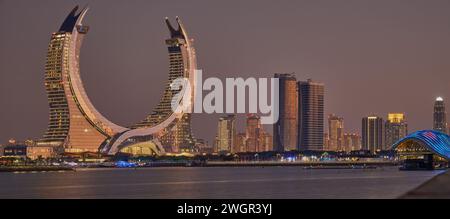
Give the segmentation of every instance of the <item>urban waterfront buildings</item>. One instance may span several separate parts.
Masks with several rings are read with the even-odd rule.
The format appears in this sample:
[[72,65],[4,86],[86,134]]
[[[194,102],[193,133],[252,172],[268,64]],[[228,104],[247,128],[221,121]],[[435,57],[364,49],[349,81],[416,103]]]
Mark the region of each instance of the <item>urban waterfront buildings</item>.
[[324,85],[311,80],[303,81],[296,81],[294,74],[275,74],[274,77],[279,79],[279,120],[274,124],[273,135],[273,140],[274,150],[279,151],[306,150],[324,150]]
[[235,153],[236,145],[236,116],[234,115],[229,115],[220,118],[218,123],[217,142],[216,141],[217,152],[222,153]]
[[433,124],[433,130],[440,131],[446,133],[448,133],[448,129],[446,117],[446,112],[445,105],[444,101],[442,97],[437,97],[435,102],[434,105]]
[[362,120],[362,149],[370,151],[371,153],[375,153],[376,152],[384,149],[383,132],[383,120],[382,118],[375,115],[371,115],[373,116],[364,117]]
[[344,136],[344,150],[348,152],[353,151],[361,150],[361,136],[355,133],[345,133]]
[[236,139],[236,147],[234,151],[239,152],[237,153],[242,152],[246,152],[247,148],[246,150],[246,133],[238,133]]
[[246,152],[256,152],[271,151],[272,149],[272,138],[270,134],[266,133],[261,124],[261,120],[259,116],[255,114],[248,114],[246,120]]
[[273,143],[275,151],[285,151],[298,150],[298,97],[297,80],[293,74],[275,74],[274,77],[279,79],[279,94],[278,98],[279,102],[279,118],[277,122],[273,125]]
[[343,151],[344,149],[344,119],[333,114],[330,114],[328,118],[329,139],[328,144],[327,150],[334,151]]
[[391,149],[392,145],[401,139],[408,135],[408,127],[404,113],[388,113],[388,118],[385,124],[385,148],[383,149],[387,150]]
[[310,79],[306,81],[299,81],[298,84],[298,116],[299,120],[298,125],[298,141],[300,150],[323,150],[324,118],[324,84],[313,81]]
[[261,123],[261,117],[255,114],[247,114],[246,119],[245,133],[236,133],[236,116],[232,115],[226,116],[220,118],[218,124],[218,132],[216,136],[215,152],[220,153],[235,153],[252,152],[256,153],[258,152],[273,151],[273,138],[271,134],[266,132],[263,127]]

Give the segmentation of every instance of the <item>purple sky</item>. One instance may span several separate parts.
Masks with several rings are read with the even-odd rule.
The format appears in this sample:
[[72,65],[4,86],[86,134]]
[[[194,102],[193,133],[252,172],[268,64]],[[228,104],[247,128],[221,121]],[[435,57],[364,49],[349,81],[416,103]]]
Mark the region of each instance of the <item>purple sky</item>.
[[[210,1],[206,0],[138,1],[78,1],[42,0],[38,1],[0,0],[0,126],[0,144],[12,137],[19,139],[40,137],[46,129],[48,108],[43,82],[46,51],[51,33],[57,30],[66,16],[75,5],[89,3],[90,9],[84,23],[91,27],[82,49],[81,72],[86,89],[93,103],[107,118],[121,125],[129,125],[140,120],[156,106],[162,94],[168,71],[167,52],[164,41],[169,35],[162,19],[167,16],[173,19],[176,15],[181,17],[190,34],[195,39],[199,67],[203,69],[204,76],[229,77],[270,77],[276,72],[295,72],[298,79],[305,80],[309,78],[325,83],[326,89],[326,113],[335,113],[344,117],[347,131],[360,131],[361,117],[373,113],[386,117],[387,112],[406,112],[410,130],[425,129],[432,127],[432,109],[435,96],[450,97],[450,0],[384,0],[274,1],[268,0],[240,1],[236,0]],[[194,115],[193,126],[195,136],[211,140],[215,134],[218,115]]]

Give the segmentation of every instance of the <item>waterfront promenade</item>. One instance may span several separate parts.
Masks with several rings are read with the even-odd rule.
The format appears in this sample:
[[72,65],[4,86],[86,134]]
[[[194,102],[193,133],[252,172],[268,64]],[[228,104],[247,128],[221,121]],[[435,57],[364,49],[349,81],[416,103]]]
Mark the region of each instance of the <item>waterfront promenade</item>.
[[408,192],[404,195],[399,198],[406,199],[450,199],[450,171],[447,171],[432,178],[418,187]]

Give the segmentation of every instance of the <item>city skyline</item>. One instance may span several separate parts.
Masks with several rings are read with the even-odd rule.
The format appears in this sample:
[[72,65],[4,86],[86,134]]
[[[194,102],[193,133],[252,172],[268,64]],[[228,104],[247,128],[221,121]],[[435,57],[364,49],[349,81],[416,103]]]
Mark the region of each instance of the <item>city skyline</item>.
[[[298,80],[305,80],[309,78],[326,83],[326,101],[325,114],[334,113],[341,115],[346,119],[346,130],[361,133],[358,127],[360,118],[371,113],[383,115],[393,111],[405,112],[408,116],[408,124],[412,130],[423,129],[432,129],[432,102],[436,96],[448,97],[449,89],[444,83],[448,77],[448,71],[441,70],[434,74],[438,80],[434,80],[424,76],[416,75],[419,85],[430,84],[434,87],[428,87],[427,92],[416,92],[410,95],[416,97],[412,99],[391,85],[401,86],[401,80],[393,80],[394,84],[384,83],[389,89],[379,89],[375,91],[381,96],[385,92],[391,94],[375,102],[380,106],[375,106],[363,97],[376,98],[370,89],[371,85],[367,84],[363,89],[358,89],[361,93],[350,92],[352,86],[350,81],[344,83],[334,75],[337,69],[325,74],[323,68],[314,68],[318,62],[325,65],[331,65],[326,60],[330,56],[317,56],[313,59],[303,58],[295,58],[296,55],[305,56],[312,53],[296,51],[277,41],[270,41],[272,50],[282,52],[287,50],[287,54],[292,57],[289,62],[302,62],[299,66],[288,64],[282,67],[275,67],[281,64],[274,53],[270,56],[258,57],[269,59],[267,64],[262,64],[248,57],[249,53],[244,53],[243,57],[250,61],[246,64],[238,62],[236,66],[227,61],[228,65],[219,64],[222,59],[239,53],[222,48],[226,54],[221,56],[213,51],[218,47],[210,42],[215,40],[206,31],[210,28],[218,28],[206,24],[193,14],[181,15],[189,21],[189,26],[192,30],[194,38],[198,39],[199,63],[200,68],[205,69],[206,75],[223,77],[232,76],[248,77],[252,76],[265,77],[271,76],[275,72],[294,72]],[[97,5],[102,4],[91,2],[92,14],[86,18],[86,25],[95,26],[97,32],[93,31],[85,42],[87,46],[83,47],[81,66],[83,72],[81,76],[86,83],[86,88],[95,106],[109,118],[118,124],[127,125],[142,118],[158,103],[163,84],[165,81],[167,64],[160,44],[165,39],[166,31],[161,24],[159,28],[147,27],[150,31],[145,33],[145,37],[152,37],[151,41],[131,35],[132,39],[142,42],[142,50],[135,45],[118,38],[100,40],[103,31],[122,31],[114,25],[103,29],[98,25],[110,16],[108,11]],[[0,64],[1,68],[1,101],[2,105],[0,125],[0,142],[4,143],[11,137],[21,140],[28,138],[38,139],[43,133],[46,125],[47,109],[45,98],[45,90],[42,86],[42,78],[45,63],[43,59],[50,34],[59,26],[59,22],[64,18],[66,11],[74,6],[70,3],[56,3],[52,1],[41,3],[26,3],[41,6],[53,12],[36,18],[36,29],[18,29],[4,22],[3,16],[16,17],[4,9],[10,6],[17,10],[25,6],[21,3],[0,1],[1,23],[11,31],[2,36],[2,48]],[[143,12],[139,12],[143,18],[127,13],[124,17],[125,21],[135,21],[127,26],[120,22],[116,25],[127,28],[130,34],[139,35],[139,22],[161,22],[161,16],[156,17]],[[211,141],[215,131],[203,130],[203,121],[213,128],[216,122],[209,115],[193,119],[193,127],[197,136]],[[160,72],[148,81],[145,75],[151,73],[147,68],[143,68],[143,60],[138,59],[127,60],[125,53],[116,53],[121,48],[130,51],[141,52],[146,61],[153,60],[150,65]],[[263,30],[259,26],[249,30],[234,25],[226,27],[231,31],[241,34],[250,34]],[[127,114],[115,109],[111,106],[120,104],[120,100],[129,105]],[[105,79],[104,83],[112,85],[117,91],[111,89],[102,84],[97,83],[96,77],[101,77]],[[153,47],[159,48],[151,58],[143,55]],[[170,15],[175,12],[182,14],[186,14],[182,9],[188,6],[183,6],[173,11],[163,11]],[[283,24],[274,22],[269,24],[271,28],[284,28]],[[22,36],[26,33],[32,33],[25,39],[33,42],[30,47]],[[447,56],[442,56],[442,64],[447,70],[450,66],[444,65]],[[112,3],[113,10],[117,10],[121,3]],[[351,74],[343,74],[342,79],[351,79]],[[113,42],[122,42],[130,48],[125,48]],[[114,63],[114,59],[123,61],[124,67],[119,67],[120,62]],[[277,20],[286,17],[282,13],[273,19]],[[140,89],[148,84],[156,81],[160,83],[151,83],[151,88]],[[260,6],[264,8],[271,4],[263,1]],[[318,48],[310,48],[309,52],[325,50]],[[22,44],[16,50],[9,46],[18,44]],[[355,109],[355,102],[365,106]],[[303,46],[307,45],[309,41],[302,39]],[[19,61],[27,63],[22,66],[16,65]],[[131,77],[124,79],[122,71]],[[382,75],[386,76],[387,72],[377,71]],[[144,93],[157,93],[158,95],[145,95]],[[18,38],[13,39],[11,34],[17,34]],[[220,40],[224,44],[230,46],[229,42]],[[20,89],[11,85],[21,84]],[[305,71],[303,67],[308,65],[309,71]],[[126,98],[138,94],[138,98]],[[347,64],[352,62],[348,60],[340,64]],[[120,95],[124,90],[129,92],[124,95]],[[137,10],[127,6],[126,10]],[[420,104],[428,100],[431,104]],[[219,15],[218,21],[225,22]],[[359,83],[364,84],[366,80],[362,79]],[[435,66],[428,63],[431,70]],[[227,74],[235,71],[237,75]],[[313,8],[314,4],[305,4]],[[100,66],[94,66],[98,60]],[[407,66],[414,63],[402,63]],[[257,12],[251,12],[259,14],[259,18],[264,18]],[[264,74],[258,74],[254,72],[264,72]],[[245,9],[247,3],[242,3]],[[353,78],[353,83],[359,82]],[[399,92],[392,95],[394,90]],[[217,60],[209,56],[218,57]],[[329,3],[331,8],[334,3]],[[22,22],[19,18],[18,25]],[[422,49],[421,45],[415,46]],[[450,52],[441,50],[438,52]],[[23,55],[18,58],[17,54]],[[311,66],[307,64],[316,63]],[[382,104],[386,102],[393,104]]]

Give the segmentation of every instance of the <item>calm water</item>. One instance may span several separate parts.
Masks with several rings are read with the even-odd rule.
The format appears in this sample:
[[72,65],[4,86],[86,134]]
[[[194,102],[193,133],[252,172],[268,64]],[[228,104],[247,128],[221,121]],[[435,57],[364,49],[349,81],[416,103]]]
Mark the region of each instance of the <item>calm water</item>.
[[0,198],[395,198],[418,186],[442,171],[400,171],[393,167],[365,170],[306,170],[299,167],[226,167],[196,168],[172,168],[118,169],[88,169],[75,172],[18,173],[0,173]]

